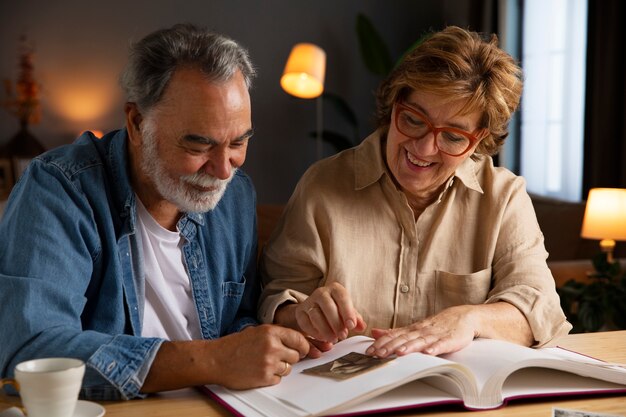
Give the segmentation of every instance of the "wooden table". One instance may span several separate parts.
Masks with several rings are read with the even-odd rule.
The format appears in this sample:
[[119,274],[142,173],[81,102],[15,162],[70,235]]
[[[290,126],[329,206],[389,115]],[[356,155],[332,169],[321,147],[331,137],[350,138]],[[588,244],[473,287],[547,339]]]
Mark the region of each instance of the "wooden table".
[[[415,411],[384,415],[433,417],[551,417],[553,407],[565,408],[626,416],[626,394],[598,397],[581,397],[581,399],[531,400],[521,400],[515,401],[501,409],[486,411],[467,411],[457,406],[448,406],[416,409]],[[159,394],[147,399],[118,402],[102,402],[107,411],[105,417],[199,417],[232,416],[227,411],[208,397],[194,389],[186,389]],[[563,338],[557,345],[610,362],[626,363],[626,331],[605,332],[569,335]],[[0,411],[19,403],[19,399],[0,394]]]

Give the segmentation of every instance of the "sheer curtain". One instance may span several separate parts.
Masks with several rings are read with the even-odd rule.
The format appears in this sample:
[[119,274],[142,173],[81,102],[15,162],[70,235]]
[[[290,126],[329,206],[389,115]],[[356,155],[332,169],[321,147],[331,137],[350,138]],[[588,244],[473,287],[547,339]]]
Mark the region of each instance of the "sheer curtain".
[[529,192],[574,201],[581,200],[582,183],[585,80],[585,63],[587,6],[586,0],[524,0],[522,65],[525,73],[525,87],[522,99],[521,120],[521,174],[526,178]]
[[511,134],[499,156],[500,164],[527,178],[530,191],[575,201],[585,199],[590,187],[626,187],[626,24],[626,0],[472,0],[472,25],[476,29],[498,33],[503,47],[522,63],[525,74],[525,87],[521,111],[517,113],[524,127],[518,127],[519,120],[513,120],[510,128]]

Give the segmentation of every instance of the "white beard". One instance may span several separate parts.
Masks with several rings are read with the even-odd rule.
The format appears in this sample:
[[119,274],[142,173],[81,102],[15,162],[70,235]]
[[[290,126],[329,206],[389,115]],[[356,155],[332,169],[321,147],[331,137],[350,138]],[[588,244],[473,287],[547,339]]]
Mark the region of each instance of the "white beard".
[[[222,180],[207,174],[199,172],[190,175],[186,175],[175,178],[171,177],[163,165],[158,153],[156,136],[154,126],[149,120],[144,119],[141,168],[144,174],[150,178],[154,184],[158,193],[165,199],[177,206],[183,212],[207,212],[215,208],[224,194],[237,169],[233,168],[228,179]],[[215,189],[211,191],[201,191],[193,186],[208,187]]]

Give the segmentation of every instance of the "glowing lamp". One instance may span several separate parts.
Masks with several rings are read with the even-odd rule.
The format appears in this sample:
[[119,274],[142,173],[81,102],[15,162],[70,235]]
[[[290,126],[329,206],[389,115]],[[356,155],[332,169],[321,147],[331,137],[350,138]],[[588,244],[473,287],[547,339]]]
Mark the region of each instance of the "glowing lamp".
[[613,263],[613,252],[616,240],[626,240],[626,189],[608,188],[594,188],[589,191],[583,222],[581,233],[582,238],[595,239],[600,239],[600,246],[602,251],[607,253],[607,261]]
[[282,88],[288,93],[299,98],[315,98],[321,95],[324,89],[324,83],[326,63],[326,55],[323,49],[311,43],[299,43],[293,47],[289,56],[282,76],[280,82]]

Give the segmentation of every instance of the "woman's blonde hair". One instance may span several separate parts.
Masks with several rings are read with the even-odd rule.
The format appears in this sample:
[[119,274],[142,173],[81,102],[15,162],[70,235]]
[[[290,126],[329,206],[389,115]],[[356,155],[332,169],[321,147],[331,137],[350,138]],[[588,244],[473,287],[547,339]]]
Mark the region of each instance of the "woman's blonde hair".
[[519,105],[523,85],[521,68],[511,56],[498,47],[497,35],[492,35],[487,41],[479,34],[455,26],[451,26],[431,35],[408,54],[381,85],[377,92],[377,113],[378,127],[388,130],[391,120],[393,105],[407,96],[413,91],[419,91],[439,95],[450,101],[465,100],[466,104],[461,111],[462,115],[478,111],[481,115],[479,128],[486,128],[489,132],[476,149],[476,153],[493,155],[498,152],[508,134],[508,124],[513,113]]

